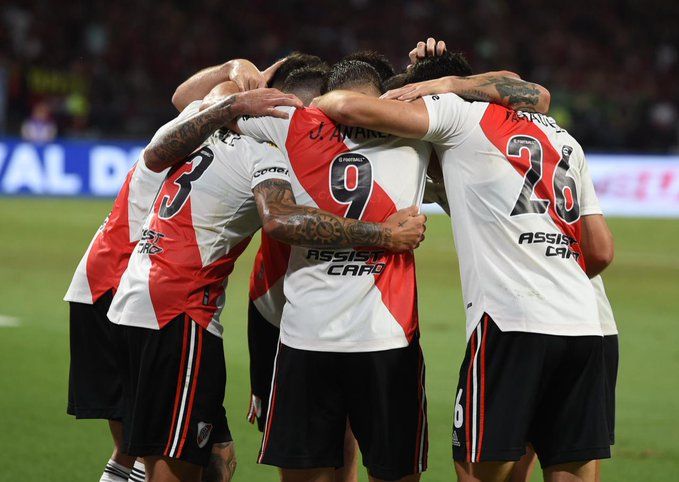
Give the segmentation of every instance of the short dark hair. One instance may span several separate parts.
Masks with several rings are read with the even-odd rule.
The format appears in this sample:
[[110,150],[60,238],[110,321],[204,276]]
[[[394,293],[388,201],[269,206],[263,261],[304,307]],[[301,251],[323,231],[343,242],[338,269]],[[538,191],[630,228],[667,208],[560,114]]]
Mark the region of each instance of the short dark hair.
[[312,67],[305,67],[292,71],[287,77],[281,88],[283,92],[296,94],[305,105],[310,103],[312,99],[319,95],[329,71],[330,70],[326,64]]
[[446,51],[442,56],[426,57],[416,62],[408,73],[407,83],[411,83],[424,81],[452,75],[459,76],[467,76],[472,74],[472,68],[462,53],[455,53]]
[[325,62],[318,56],[295,51],[285,57],[285,61],[280,66],[273,75],[269,84],[270,87],[280,88],[287,78],[289,74],[295,70],[306,67],[312,67],[325,64]]
[[382,92],[382,84],[379,74],[376,69],[366,62],[357,60],[342,60],[335,64],[330,71],[327,77],[321,93],[324,94],[330,91],[360,85],[367,85],[375,87],[377,91]]
[[400,73],[391,77],[382,83],[385,91],[396,89],[402,87],[407,84],[408,78],[408,73]]
[[356,60],[365,62],[372,66],[378,73],[382,82],[384,82],[395,75],[395,69],[387,57],[379,52],[372,50],[364,50],[355,52],[344,57],[342,60]]

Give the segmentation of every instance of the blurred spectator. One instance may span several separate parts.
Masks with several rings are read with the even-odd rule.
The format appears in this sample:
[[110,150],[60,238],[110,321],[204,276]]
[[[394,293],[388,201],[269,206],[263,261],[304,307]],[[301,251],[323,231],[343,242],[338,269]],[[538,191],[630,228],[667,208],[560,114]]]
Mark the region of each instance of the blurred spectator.
[[331,62],[356,49],[372,48],[383,52],[400,68],[407,63],[407,53],[418,41],[430,35],[446,40],[449,48],[465,52],[476,71],[507,68],[544,85],[552,91],[553,113],[589,150],[670,152],[679,146],[677,119],[679,100],[679,30],[676,26],[679,10],[678,1],[644,0],[546,2],[539,0],[457,0],[347,0],[343,2],[268,1],[262,0],[196,0],[190,3],[177,0],[101,0],[62,2],[56,0],[8,1],[0,12],[0,52],[7,54],[10,132],[19,128],[17,121],[24,118],[37,99],[49,99],[61,132],[73,136],[147,136],[174,113],[169,100],[175,87],[195,70],[236,57],[247,57],[262,67],[293,49],[316,53]]
[[31,117],[25,120],[21,127],[21,137],[25,140],[37,143],[46,143],[55,139],[57,134],[57,127],[55,123],[52,119],[49,107],[46,103],[42,102],[35,105],[32,111]]

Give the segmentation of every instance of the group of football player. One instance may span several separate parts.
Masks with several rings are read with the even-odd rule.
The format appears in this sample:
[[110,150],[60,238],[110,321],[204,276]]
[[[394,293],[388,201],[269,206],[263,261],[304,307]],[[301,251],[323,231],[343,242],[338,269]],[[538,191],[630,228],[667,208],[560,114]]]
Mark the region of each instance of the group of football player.
[[450,391],[454,412],[451,442],[458,481],[527,481],[537,457],[547,482],[599,481],[599,459],[609,458],[614,429],[614,399],[618,354],[615,322],[599,275],[613,260],[613,240],[599,206],[581,146],[548,115],[550,99],[548,90],[505,70],[475,75],[464,57],[431,38],[411,50],[409,67],[398,74],[384,56],[372,51],[355,52],[331,66],[316,56],[295,52],[262,71],[245,58],[200,70],[178,87],[171,101],[180,114],[156,132],[127,176],[110,213],[89,244],[69,287],[71,359],[68,412],[78,418],[108,419],[115,449],[99,481],[230,481],[236,466],[234,446],[223,406],[226,374],[220,318],[229,274],[253,236],[261,227],[261,243],[251,277],[248,316],[251,392],[249,418],[263,434],[257,462],[278,467],[283,482],[357,482],[359,451],[371,481],[416,481],[427,468],[428,428],[424,357],[420,345],[414,251],[424,239],[426,217],[419,210],[423,201],[438,203],[451,216],[462,281],[467,343],[456,387],[451,373]]

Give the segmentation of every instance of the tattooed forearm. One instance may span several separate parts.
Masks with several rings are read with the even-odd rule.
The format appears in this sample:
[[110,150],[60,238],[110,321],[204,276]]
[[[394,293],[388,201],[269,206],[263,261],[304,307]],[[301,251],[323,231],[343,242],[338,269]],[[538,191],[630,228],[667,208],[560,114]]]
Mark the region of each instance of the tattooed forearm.
[[499,76],[493,76],[488,78],[486,82],[482,86],[494,87],[506,106],[516,110],[534,111],[540,100],[541,92],[535,84],[509,77]]
[[487,93],[477,89],[464,89],[456,92],[456,94],[466,100],[473,101],[482,101],[487,102],[492,101],[492,96]]
[[515,78],[501,75],[489,75],[483,74],[481,75],[458,79],[464,83],[454,92],[468,100],[478,100],[495,102],[515,110],[546,112],[549,102],[548,92],[538,85]]
[[144,159],[146,164],[150,169],[159,172],[183,160],[205,141],[208,136],[233,118],[231,108],[235,100],[235,96],[229,96],[206,109],[160,132],[151,142],[144,151]]
[[268,234],[282,242],[300,246],[341,248],[357,246],[376,246],[389,247],[391,239],[391,230],[379,224],[358,221],[337,216],[318,209],[296,205],[290,184],[282,180],[272,179],[261,183],[254,188],[254,193],[264,228]]

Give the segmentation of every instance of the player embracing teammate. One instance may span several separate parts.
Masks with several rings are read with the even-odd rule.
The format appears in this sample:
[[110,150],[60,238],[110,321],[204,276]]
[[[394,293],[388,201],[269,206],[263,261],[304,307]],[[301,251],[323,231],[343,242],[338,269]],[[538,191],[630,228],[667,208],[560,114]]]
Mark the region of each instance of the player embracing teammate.
[[[330,93],[316,104],[338,122],[432,142],[441,163],[459,257],[467,324],[468,344],[455,396],[455,411],[452,444],[459,480],[506,481],[530,442],[539,457],[547,480],[595,480],[596,460],[610,456],[610,430],[603,332],[596,290],[589,278],[598,275],[612,259],[612,239],[601,213],[582,149],[576,141],[552,119],[534,111],[541,107],[540,88],[498,75],[488,74],[476,77],[439,79],[398,89],[386,97],[408,100],[424,97],[409,103],[346,92]],[[525,111],[518,112],[487,102],[494,91],[505,99],[523,102]],[[471,92],[481,102],[467,102],[449,91],[450,87]]]
[[[116,374],[117,407],[104,418],[124,420],[124,442],[116,441],[125,457],[144,456],[151,481],[200,481],[214,443],[231,441],[222,404],[226,380],[219,321],[228,274],[253,233],[263,224],[263,241],[252,273],[249,330],[253,399],[251,414],[264,430],[259,462],[280,467],[283,482],[356,480],[346,455],[348,426],[355,435],[371,481],[415,481],[426,468],[428,442],[424,359],[421,351],[413,251],[423,237],[423,218],[417,214],[428,178],[439,164],[452,218],[462,277],[468,343],[455,393],[452,443],[459,481],[518,481],[527,445],[538,454],[547,480],[596,480],[594,460],[610,456],[614,386],[609,335],[616,330],[599,275],[612,259],[612,240],[600,210],[579,143],[545,114],[550,99],[546,90],[503,71],[471,77],[467,62],[431,39],[411,52],[412,67],[399,77],[378,55],[355,55],[328,68],[321,62],[298,53],[261,74],[246,60],[201,71],[179,87],[173,101],[183,114],[155,136],[122,191],[109,223],[123,234],[108,235],[109,246],[126,246],[111,277],[103,267],[88,273],[90,288],[69,296],[73,312],[97,323],[117,361],[100,369]],[[145,198],[141,208],[123,207],[136,171],[155,180],[140,190]],[[385,83],[394,86],[427,79],[434,80],[404,86],[380,99]],[[269,83],[289,94],[258,89]],[[105,251],[95,237],[89,252]],[[92,264],[87,253],[78,272]],[[322,89],[326,94],[304,108]]]

